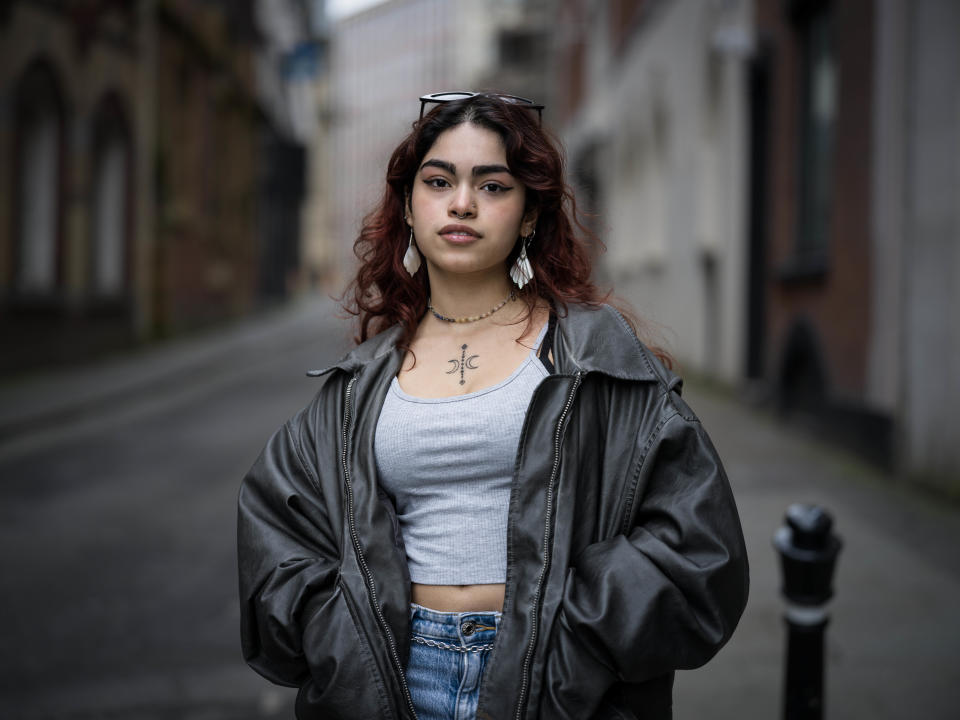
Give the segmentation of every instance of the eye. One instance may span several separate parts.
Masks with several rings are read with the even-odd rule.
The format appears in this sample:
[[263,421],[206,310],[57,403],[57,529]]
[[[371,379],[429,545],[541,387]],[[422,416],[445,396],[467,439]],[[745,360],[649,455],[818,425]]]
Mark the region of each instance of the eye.
[[445,179],[441,177],[432,177],[434,178],[425,179],[424,183],[429,187],[438,189],[448,187],[450,186],[449,182]]
[[508,187],[496,182],[487,182],[482,185],[481,189],[487,192],[494,194],[505,192],[512,189]]

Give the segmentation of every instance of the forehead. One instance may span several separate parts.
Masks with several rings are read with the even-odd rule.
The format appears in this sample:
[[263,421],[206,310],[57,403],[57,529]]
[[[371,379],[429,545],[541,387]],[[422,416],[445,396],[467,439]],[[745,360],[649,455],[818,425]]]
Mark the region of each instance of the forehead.
[[476,165],[499,164],[506,165],[506,148],[500,136],[492,130],[469,123],[463,123],[447,130],[440,134],[424,156],[423,161],[431,159],[441,159],[468,168]]

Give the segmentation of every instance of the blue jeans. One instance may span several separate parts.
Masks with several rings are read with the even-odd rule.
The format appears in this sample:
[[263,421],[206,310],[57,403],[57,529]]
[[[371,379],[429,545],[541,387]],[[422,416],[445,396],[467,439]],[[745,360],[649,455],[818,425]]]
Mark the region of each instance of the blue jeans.
[[501,619],[500,612],[439,612],[411,603],[411,645],[406,677],[418,720],[474,720],[478,704],[480,683]]

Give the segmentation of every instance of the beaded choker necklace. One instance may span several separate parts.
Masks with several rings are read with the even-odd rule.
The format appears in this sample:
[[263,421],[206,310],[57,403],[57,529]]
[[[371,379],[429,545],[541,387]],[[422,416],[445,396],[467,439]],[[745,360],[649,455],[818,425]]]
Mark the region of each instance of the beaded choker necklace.
[[437,312],[432,305],[432,300],[428,300],[428,308],[435,317],[440,320],[451,323],[468,323],[478,321],[487,317],[493,314],[503,307],[509,302],[516,298],[516,293],[512,289],[507,298],[490,310],[480,315],[457,318],[453,317],[448,317]]

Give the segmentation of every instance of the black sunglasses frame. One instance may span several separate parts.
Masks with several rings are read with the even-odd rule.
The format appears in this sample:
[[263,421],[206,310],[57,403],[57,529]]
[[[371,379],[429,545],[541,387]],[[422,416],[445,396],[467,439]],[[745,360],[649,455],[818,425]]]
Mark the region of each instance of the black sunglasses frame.
[[514,104],[526,109],[537,111],[538,123],[542,124],[542,113],[544,106],[524,97],[506,94],[483,92],[459,91],[446,91],[424,95],[419,98],[421,104],[419,118],[423,119],[426,104],[439,104],[481,96],[493,97],[508,103]]

